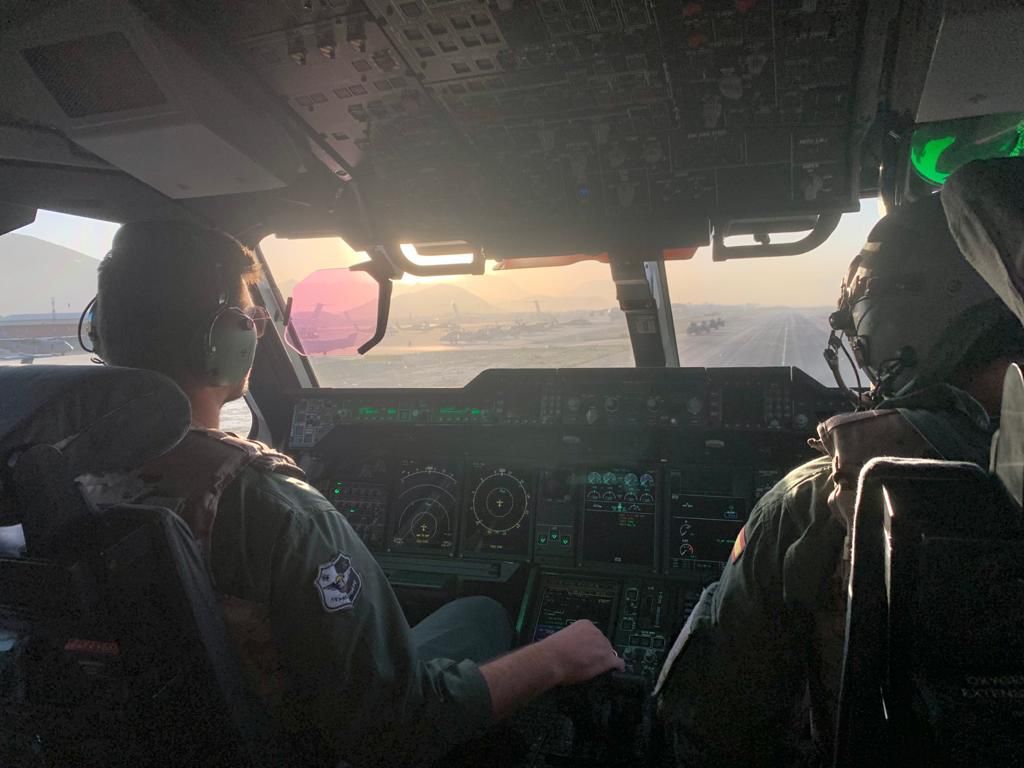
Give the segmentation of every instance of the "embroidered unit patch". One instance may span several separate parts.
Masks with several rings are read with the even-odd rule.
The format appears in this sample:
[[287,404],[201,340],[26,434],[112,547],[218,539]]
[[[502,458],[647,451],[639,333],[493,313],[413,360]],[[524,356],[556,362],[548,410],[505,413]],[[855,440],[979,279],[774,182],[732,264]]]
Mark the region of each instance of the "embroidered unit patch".
[[320,566],[315,580],[315,584],[325,610],[331,612],[350,610],[354,607],[361,588],[361,580],[359,575],[352,565],[349,557],[343,553],[339,553],[334,559]]

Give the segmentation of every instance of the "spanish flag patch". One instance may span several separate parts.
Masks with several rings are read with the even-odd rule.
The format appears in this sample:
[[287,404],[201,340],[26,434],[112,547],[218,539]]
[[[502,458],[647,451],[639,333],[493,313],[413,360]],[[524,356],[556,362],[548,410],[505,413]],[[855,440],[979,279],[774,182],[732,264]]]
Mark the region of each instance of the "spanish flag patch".
[[745,525],[740,531],[735,540],[729,559],[730,564],[736,562],[742,554],[746,545],[746,536]]

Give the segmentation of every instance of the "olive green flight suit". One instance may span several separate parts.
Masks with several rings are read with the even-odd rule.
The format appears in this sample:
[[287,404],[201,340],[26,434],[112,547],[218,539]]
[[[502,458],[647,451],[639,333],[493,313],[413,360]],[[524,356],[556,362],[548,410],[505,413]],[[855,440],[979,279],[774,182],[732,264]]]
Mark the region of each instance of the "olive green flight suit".
[[376,560],[334,506],[302,479],[302,472],[288,458],[260,444],[215,431],[193,430],[174,450],[130,475],[79,478],[87,495],[97,504],[146,500],[176,508],[195,535],[209,567],[229,632],[237,645],[246,675],[301,753],[303,765],[336,765],[341,758],[355,766],[421,764],[432,760],[477,735],[492,722],[490,692],[476,664],[508,650],[511,638],[507,616],[497,602],[472,597],[450,604],[412,629]]
[[939,385],[884,404],[884,410],[836,418],[818,427],[826,454],[792,471],[757,503],[718,582],[707,587],[669,652],[655,689],[658,710],[679,766],[782,766],[830,764],[844,638],[849,546],[847,535],[858,469],[873,456],[933,457],[986,463],[992,428],[981,406],[962,391]]

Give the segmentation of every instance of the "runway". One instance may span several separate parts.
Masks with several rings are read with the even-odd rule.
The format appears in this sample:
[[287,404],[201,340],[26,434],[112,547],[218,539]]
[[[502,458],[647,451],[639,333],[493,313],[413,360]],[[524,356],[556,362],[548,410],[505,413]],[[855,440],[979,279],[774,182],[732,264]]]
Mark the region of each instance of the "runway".
[[[426,333],[401,332],[392,327],[384,344],[363,358],[313,355],[310,359],[322,385],[340,387],[461,387],[487,368],[576,368],[631,367],[634,362],[623,315],[617,313],[578,325],[563,323],[528,334],[498,337],[479,344],[448,345],[439,341],[443,328]],[[673,308],[681,365],[687,367],[797,366],[829,387],[835,382],[822,356],[828,337],[828,308],[725,306],[714,307],[678,305]],[[242,403],[224,410],[226,427],[247,432],[250,416]],[[77,354],[37,360],[38,365],[88,364],[90,355]],[[723,320],[725,325],[698,336],[686,333],[691,324],[716,318]],[[479,321],[481,326],[509,321],[498,316]],[[0,365],[14,365],[19,361],[0,361]]]
[[[623,315],[619,313],[581,325],[559,324],[527,335],[495,337],[484,342],[453,345],[440,342],[441,329],[422,334],[390,330],[384,343],[364,358],[317,356],[310,357],[322,385],[340,387],[462,387],[481,371],[490,368],[570,368],[631,367],[634,362]],[[681,366],[690,367],[797,366],[829,387],[835,382],[822,356],[828,337],[827,308],[728,306],[713,307],[680,305],[673,308]],[[721,318],[725,325],[700,335],[687,334],[690,323]],[[476,328],[502,322],[500,317],[478,319]]]
[[726,321],[725,326],[705,334],[693,335],[686,333],[690,323],[700,317],[684,314],[676,319],[677,335],[681,365],[701,367],[772,366],[794,366],[831,385],[833,378],[823,356],[829,333],[827,318],[828,310],[824,308],[751,308],[731,307],[715,315]]

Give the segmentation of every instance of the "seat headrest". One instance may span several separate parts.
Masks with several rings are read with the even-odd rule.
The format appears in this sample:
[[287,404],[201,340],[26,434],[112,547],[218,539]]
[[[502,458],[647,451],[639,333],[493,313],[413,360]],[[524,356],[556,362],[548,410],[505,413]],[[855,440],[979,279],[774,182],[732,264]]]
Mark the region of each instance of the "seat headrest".
[[1020,320],[1024,323],[1024,158],[1015,157],[974,161],[959,168],[947,181],[941,193],[942,201],[952,234],[967,259]]
[[187,433],[191,420],[190,404],[186,396],[176,384],[163,375],[145,370],[100,366],[21,366],[0,368],[0,464],[14,451],[30,445],[48,444],[60,447],[73,475],[113,471],[132,468],[173,448]]

